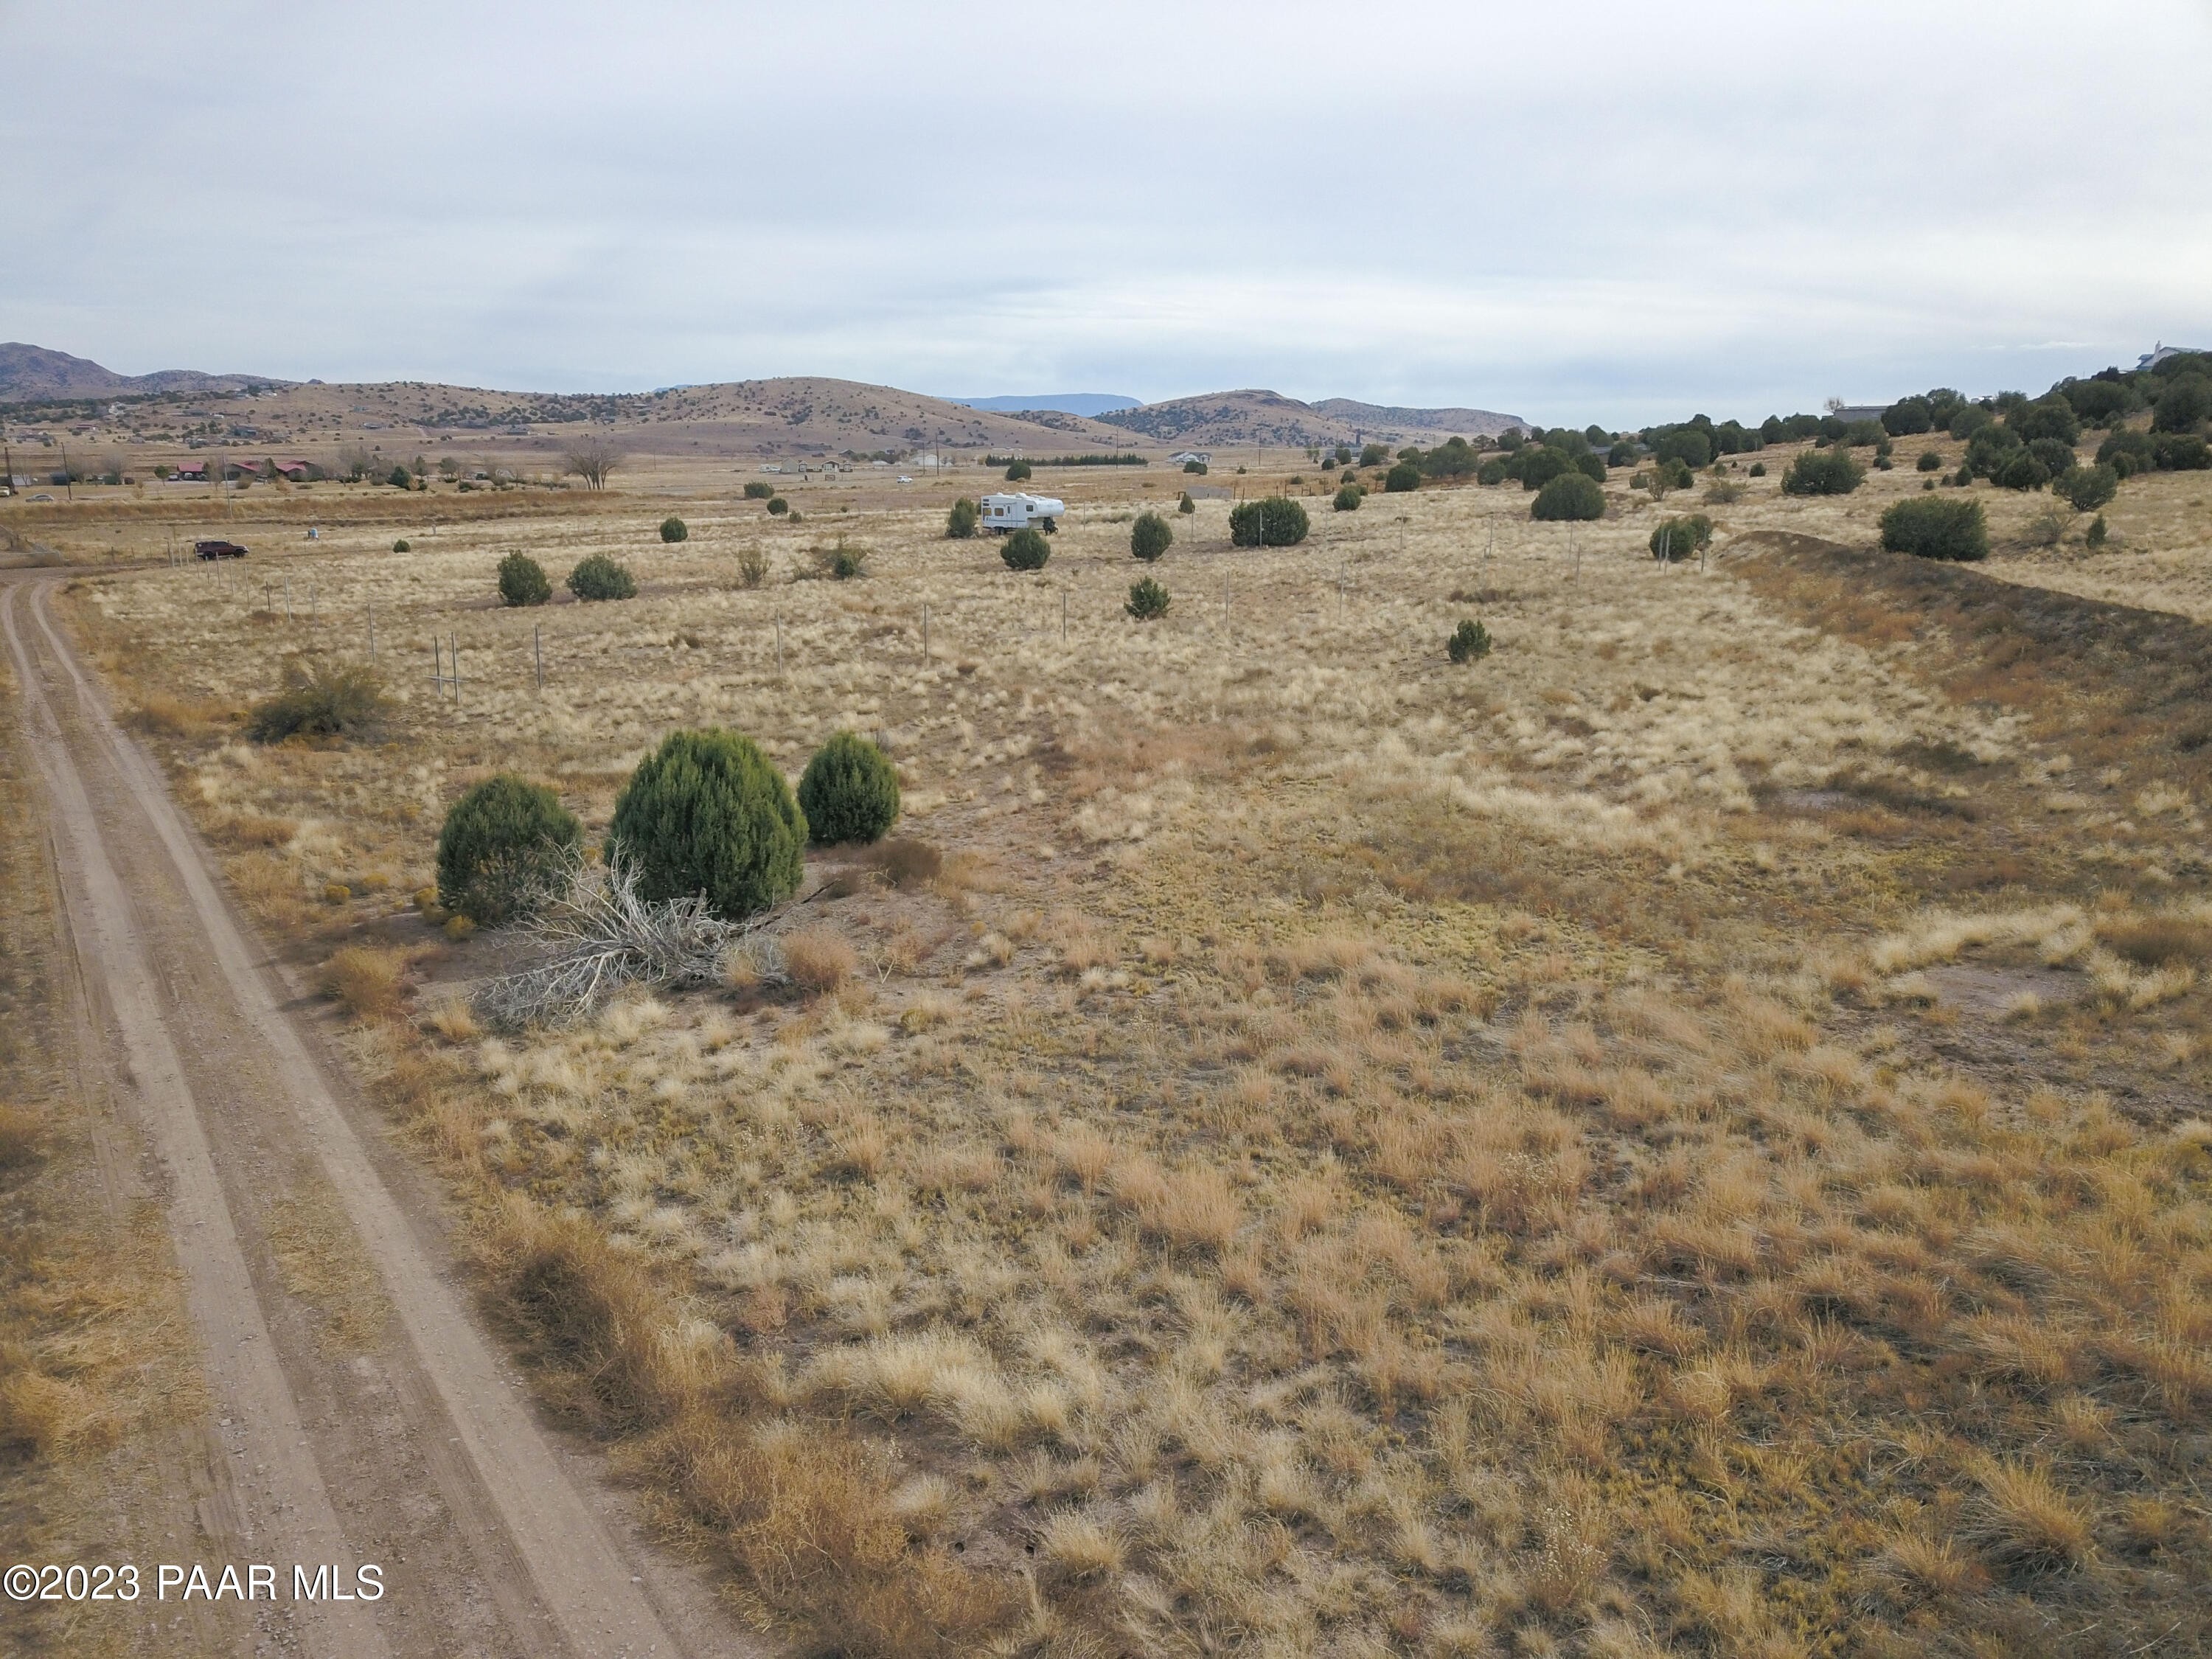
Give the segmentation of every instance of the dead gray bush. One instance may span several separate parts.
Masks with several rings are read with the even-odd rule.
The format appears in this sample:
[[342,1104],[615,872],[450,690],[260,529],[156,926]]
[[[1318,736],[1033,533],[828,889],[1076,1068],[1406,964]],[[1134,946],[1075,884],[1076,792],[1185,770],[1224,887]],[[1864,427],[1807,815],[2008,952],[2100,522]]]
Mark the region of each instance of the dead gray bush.
[[542,910],[521,932],[547,955],[539,965],[489,981],[476,991],[473,1006],[488,1024],[505,1030],[569,1024],[587,1016],[623,986],[661,983],[681,988],[720,983],[738,957],[753,983],[783,983],[788,977],[774,940],[757,933],[758,921],[734,923],[712,914],[702,894],[667,901],[647,901],[637,893],[634,871],[577,864],[570,867]]

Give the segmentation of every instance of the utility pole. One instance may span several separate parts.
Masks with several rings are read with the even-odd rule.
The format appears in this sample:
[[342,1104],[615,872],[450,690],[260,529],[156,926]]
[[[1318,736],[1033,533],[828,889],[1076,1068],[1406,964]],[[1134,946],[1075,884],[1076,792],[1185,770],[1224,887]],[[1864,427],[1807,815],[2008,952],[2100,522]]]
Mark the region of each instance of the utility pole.
[[73,485],[72,471],[68,461],[66,447],[64,443],[59,447],[64,477],[65,492],[68,499],[73,502]]

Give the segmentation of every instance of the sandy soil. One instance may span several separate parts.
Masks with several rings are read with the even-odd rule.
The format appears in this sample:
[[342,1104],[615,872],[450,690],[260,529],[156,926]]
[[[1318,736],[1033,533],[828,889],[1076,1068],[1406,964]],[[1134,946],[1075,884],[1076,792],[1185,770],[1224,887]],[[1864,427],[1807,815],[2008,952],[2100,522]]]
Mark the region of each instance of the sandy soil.
[[191,1536],[169,1546],[179,1561],[281,1564],[380,1564],[387,1590],[376,1604],[230,1603],[176,1635],[204,1651],[372,1654],[671,1654],[751,1650],[684,1573],[651,1559],[627,1512],[577,1457],[538,1429],[512,1375],[465,1311],[433,1206],[386,1150],[331,1066],[298,999],[217,893],[201,849],[144,755],[118,730],[46,608],[49,584],[33,579],[0,588],[0,626],[21,687],[93,1038],[76,1063],[112,1073],[158,1160],[174,1250],[185,1273],[221,1450]]

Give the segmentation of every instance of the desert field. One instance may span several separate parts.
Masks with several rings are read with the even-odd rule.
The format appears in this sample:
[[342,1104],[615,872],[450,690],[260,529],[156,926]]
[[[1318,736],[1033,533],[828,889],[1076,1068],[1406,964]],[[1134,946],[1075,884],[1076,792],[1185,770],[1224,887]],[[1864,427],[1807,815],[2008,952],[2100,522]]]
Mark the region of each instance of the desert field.
[[[988,477],[810,486],[793,526],[708,475],[618,477],[612,491],[458,497],[258,488],[222,520],[11,507],[17,538],[80,563],[64,610],[264,931],[326,975],[393,1132],[440,1170],[494,1316],[550,1413],[606,1445],[667,1540],[793,1650],[872,1654],[2183,1654],[2212,1644],[2212,1535],[2202,1457],[2212,1397],[2212,868],[2206,866],[2212,473],[2148,473],[2124,484],[2097,552],[2033,495],[1981,488],[1997,551],[1981,567],[1931,567],[1872,551],[1880,509],[1922,482],[1903,466],[1840,498],[1784,498],[1776,448],[1763,478],[1731,471],[1655,507],[1616,473],[1602,521],[1533,524],[1519,486],[1428,488],[1330,512],[1334,480],[1278,450],[1206,485],[1302,496],[1315,530],[1295,548],[1231,548],[1224,499],[1178,516],[1170,469],[1034,481],[1071,502],[1044,570],[1011,572],[990,539],[947,540],[945,506]],[[793,978],[632,993],[568,1028],[491,1030],[470,994],[528,947],[425,915],[441,817],[464,787],[506,769],[553,785],[598,844],[629,770],[672,730],[704,725],[752,736],[789,776],[837,729],[874,738],[897,763],[905,813],[887,849],[814,853],[802,896],[766,922]],[[294,656],[373,665],[393,705],[376,737],[253,745],[241,725]],[[1164,618],[1126,616],[1132,518],[1149,507],[1175,523]],[[1718,526],[1710,559],[1662,567],[1644,550],[1658,514],[1696,510]],[[518,550],[544,564],[562,603],[502,609],[494,567]],[[635,599],[573,604],[560,582],[589,553],[630,568]],[[249,543],[242,562],[165,564],[194,532]],[[1481,621],[1495,649],[1455,665],[1443,647],[1461,618]]]

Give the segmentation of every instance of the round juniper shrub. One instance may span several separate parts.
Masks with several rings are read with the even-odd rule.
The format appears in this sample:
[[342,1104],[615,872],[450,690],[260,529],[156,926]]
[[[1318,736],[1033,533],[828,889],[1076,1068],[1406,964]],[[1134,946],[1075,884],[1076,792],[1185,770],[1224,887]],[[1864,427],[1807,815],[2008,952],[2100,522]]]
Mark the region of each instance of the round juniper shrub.
[[664,544],[677,544],[688,540],[688,526],[680,517],[672,515],[663,520],[659,527],[659,538]]
[[2071,446],[2053,438],[2041,437],[2028,441],[2027,451],[2054,477],[2073,467],[2076,463],[2075,453]]
[[1208,466],[1206,463],[1194,459],[1184,463],[1182,470],[1185,474],[1199,476],[1206,476],[1208,471]]
[[1333,496],[1332,504],[1334,511],[1344,512],[1358,510],[1364,494],[1357,483],[1346,483],[1340,487]]
[[1171,603],[1168,590],[1155,580],[1147,576],[1131,585],[1124,608],[1129,616],[1139,621],[1149,621],[1165,615]]
[[1181,493],[1177,508],[1178,514],[1193,515],[1196,513],[1195,502],[1187,490]]
[[1230,524],[1232,546],[1291,546],[1304,541],[1310,532],[1310,520],[1302,504],[1286,497],[1273,496],[1256,501],[1247,501],[1231,508]]
[[900,793],[896,768],[877,744],[850,731],[838,731],[814,753],[802,775],[797,798],[813,842],[822,845],[875,842],[889,830],[900,813]]
[[2064,398],[2053,395],[2021,405],[2006,415],[2005,425],[2018,434],[2024,443],[2032,445],[2039,440],[2053,439],[2069,449],[2079,440],[2079,421],[2071,404]]
[[626,568],[605,554],[593,554],[579,562],[567,579],[566,586],[580,601],[623,600],[635,597],[636,591],[635,582]]
[[2150,470],[2154,463],[2154,442],[2148,433],[2123,427],[2112,431],[2098,449],[2095,459],[2098,464],[2112,465],[2123,480],[2138,472]]
[[394,540],[392,550],[395,553],[405,553],[410,550],[410,544],[407,539],[403,538]]
[[2094,512],[2111,502],[2116,496],[2120,481],[2117,470],[2107,465],[2099,464],[2085,467],[2076,465],[2059,473],[2052,488],[2078,512]]
[[1027,481],[1032,477],[1033,472],[1030,464],[1024,460],[1016,459],[1007,465],[1003,475],[1006,480],[1011,482]]
[[1492,649],[1492,641],[1482,623],[1470,619],[1462,619],[1447,641],[1447,652],[1449,660],[1457,665],[1486,657]]
[[976,537],[980,523],[980,506],[974,499],[963,497],[957,500],[948,512],[946,537],[952,539],[969,539]]
[[1917,470],[1923,472],[1933,472],[1942,470],[1944,459],[1940,453],[1933,448],[1922,452],[1916,464]]
[[1579,470],[1561,473],[1545,484],[1537,493],[1530,508],[1530,518],[1540,520],[1596,520],[1603,516],[1606,498],[1601,486]]
[[1387,493],[1404,493],[1418,490],[1423,479],[1419,468],[1413,463],[1401,461],[1391,466],[1385,476],[1384,489]]
[[1991,477],[2010,456],[2024,448],[2023,441],[2007,425],[1991,425],[1981,428],[1968,441],[1963,463],[1976,474]]
[[1148,511],[1138,515],[1132,527],[1131,549],[1133,556],[1149,564],[1163,556],[1173,543],[1174,532],[1167,520],[1157,512]]
[[2084,425],[2109,426],[2130,408],[2133,398],[2126,385],[2118,381],[2094,378],[2068,381],[2060,390]]
[[1510,477],[1511,470],[1510,463],[1503,459],[1493,458],[1484,461],[1479,465],[1476,475],[1477,483],[1482,486],[1493,487],[1501,484]]
[[1042,568],[1050,555],[1049,544],[1043,534],[1034,528],[1024,527],[1014,531],[1006,537],[1001,547],[1002,559],[1008,568],[1018,571],[1030,572]]
[[2160,394],[2154,410],[2151,429],[2161,433],[2193,433],[2212,413],[2212,382],[2202,374],[2185,374],[2171,380]]
[[1271,496],[1260,502],[1266,546],[1291,546],[1303,542],[1310,533],[1310,520],[1303,504],[1288,497]]
[[1812,449],[1801,452],[1786,471],[1782,482],[1783,492],[1795,496],[1850,494],[1863,480],[1863,471],[1844,447],[1839,445],[1825,449]]
[[1990,425],[1994,418],[1989,411],[1973,404],[1965,404],[1954,411],[1946,428],[1953,439],[1967,440]]
[[1880,522],[1881,546],[1887,550],[1906,553],[1929,559],[1970,562],[1986,558],[1990,548],[1982,503],[1974,498],[1922,497],[1900,500],[1884,510]]
[[394,465],[387,477],[386,482],[390,486],[404,489],[411,488],[411,477],[404,465]]
[[467,916],[478,926],[497,926],[532,913],[551,893],[574,858],[583,834],[578,819],[562,806],[555,791],[511,774],[501,774],[473,786],[448,811],[436,844],[437,901],[446,910]]
[[2047,467],[2032,453],[2024,448],[2014,452],[1997,467],[1992,475],[1992,481],[2001,487],[2022,491],[2041,489],[2050,482],[2051,474]]
[[1884,410],[1880,418],[1885,431],[1893,436],[1917,435],[1929,431],[1935,424],[1932,405],[1927,398],[1916,395],[1901,399]]
[[1550,443],[1525,448],[1506,463],[1509,475],[1517,478],[1525,490],[1538,490],[1553,477],[1573,468],[1572,458],[1565,451]]
[[1664,520],[1651,533],[1648,544],[1654,559],[1672,562],[1686,560],[1710,545],[1713,532],[1712,520],[1702,513]]
[[1762,477],[1766,476],[1767,468],[1763,461],[1753,462],[1747,475],[1753,477]]
[[552,595],[550,581],[542,567],[527,555],[518,550],[503,556],[497,568],[497,584],[503,605],[509,607],[523,607],[546,604]]
[[2152,459],[2159,469],[2169,471],[2200,471],[2212,469],[2212,448],[2203,438],[2190,434],[2162,434],[2153,443]]
[[773,486],[764,481],[752,480],[745,483],[743,488],[743,497],[747,500],[767,500],[774,494]]
[[2104,516],[2100,514],[2094,518],[2085,533],[2084,543],[2086,547],[2093,550],[2100,549],[2106,545],[2108,538],[2108,528]]
[[790,896],[800,884],[808,824],[786,781],[763,752],[748,738],[723,727],[672,732],[636,769],[616,803],[606,845],[609,861],[635,872],[641,896],[660,902],[702,894],[715,913],[732,920],[758,913]]
[[773,516],[782,516],[790,511],[788,501],[779,495],[771,496],[766,502],[766,511]]

